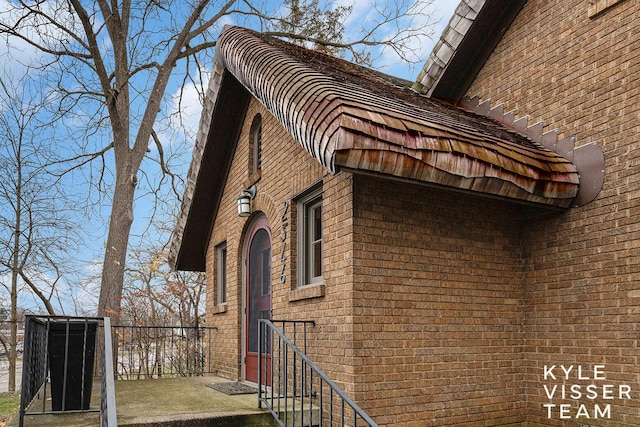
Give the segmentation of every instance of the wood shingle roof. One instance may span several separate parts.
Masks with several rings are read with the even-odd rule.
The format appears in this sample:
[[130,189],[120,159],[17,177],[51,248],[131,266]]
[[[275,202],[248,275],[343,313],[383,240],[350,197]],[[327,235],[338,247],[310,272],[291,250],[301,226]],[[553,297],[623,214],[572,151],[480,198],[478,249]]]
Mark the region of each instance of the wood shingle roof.
[[226,27],[218,39],[213,72],[205,102],[181,210],[174,233],[170,257],[175,268],[187,270],[203,270],[208,234],[214,221],[226,176],[250,94],[262,103],[300,145],[330,173],[346,170],[358,173],[370,173],[489,196],[545,207],[564,209],[570,207],[579,189],[579,175],[573,163],[522,133],[514,131],[498,121],[434,99],[411,89],[411,82],[385,75],[324,54],[261,35],[253,31],[238,27]]
[[353,171],[374,172],[401,178],[561,208],[569,207],[577,192],[579,181],[577,172],[571,162],[523,135],[516,133],[489,119],[416,93],[401,82],[339,59],[260,35],[252,31],[237,27],[228,27],[218,40],[218,54],[225,66],[251,94],[261,101],[293,137],[299,143],[332,174],[342,167]]

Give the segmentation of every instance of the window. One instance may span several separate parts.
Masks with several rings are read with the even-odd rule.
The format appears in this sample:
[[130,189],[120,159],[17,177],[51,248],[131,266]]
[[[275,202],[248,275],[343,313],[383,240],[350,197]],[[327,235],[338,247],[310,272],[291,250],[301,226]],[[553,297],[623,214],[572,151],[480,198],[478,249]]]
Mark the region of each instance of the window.
[[216,247],[217,277],[217,305],[221,305],[227,303],[227,248],[226,241]]
[[318,284],[322,282],[322,266],[323,262],[322,247],[322,190],[321,186],[317,186],[297,200],[298,219],[297,223],[299,232],[297,237],[298,251],[298,286],[302,286],[314,284]]
[[261,171],[262,161],[262,122],[260,114],[256,114],[254,118],[251,126],[250,135],[250,173],[255,174]]
[[594,18],[602,13],[606,10],[612,7],[617,4],[621,3],[625,0],[590,0],[589,5],[589,17]]

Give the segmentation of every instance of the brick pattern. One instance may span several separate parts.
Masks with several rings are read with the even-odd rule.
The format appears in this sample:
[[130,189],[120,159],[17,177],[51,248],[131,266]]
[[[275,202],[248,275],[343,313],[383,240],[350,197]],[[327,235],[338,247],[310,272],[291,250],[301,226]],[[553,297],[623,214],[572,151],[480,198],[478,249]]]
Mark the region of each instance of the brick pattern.
[[[308,355],[382,426],[467,425],[487,425],[488,420],[497,420],[504,425],[520,425],[523,404],[521,283],[517,207],[437,190],[341,172],[329,175],[297,146],[255,99],[248,110],[209,245],[207,272],[212,287],[208,295],[207,322],[220,328],[210,356],[221,376],[236,380],[242,379],[241,309],[243,288],[241,282],[242,236],[251,220],[237,217],[235,200],[241,189],[255,182],[259,190],[252,209],[264,213],[271,223],[272,241],[273,318],[282,319],[314,320],[317,326],[310,331]],[[293,202],[288,210],[288,231],[283,242],[280,224],[284,200],[288,200],[323,178],[323,232],[324,274],[322,287],[298,290],[295,282],[296,208]],[[259,111],[263,118],[263,171],[259,178],[249,176],[248,133],[253,115]],[[227,240],[228,301],[224,309],[215,305],[215,245]],[[282,244],[285,248],[285,283],[280,282]]]
[[[295,210],[290,206],[288,210],[289,229],[285,241],[281,241],[282,232],[281,221],[284,210],[284,203],[322,178],[326,173],[323,168],[303,151],[260,103],[252,99],[248,108],[222,198],[218,215],[215,220],[207,255],[207,275],[210,287],[207,297],[207,323],[218,328],[217,340],[209,355],[220,376],[235,380],[242,380],[242,305],[243,301],[242,268],[243,237],[252,220],[259,214],[264,214],[269,219],[272,236],[272,292],[273,318],[298,319],[306,316],[295,311],[300,304],[289,304],[290,288],[295,285],[295,242],[292,238],[295,214]],[[252,119],[258,112],[262,115],[263,125],[262,170],[260,174],[250,174],[249,136]],[[216,301],[216,262],[215,245],[227,240],[227,305],[220,308]],[[237,217],[236,199],[242,190],[253,184],[257,185],[258,193],[252,204],[253,216],[249,218]],[[286,282],[280,283],[282,245],[285,245],[287,259],[284,263]]]
[[589,17],[593,18],[595,17],[609,8],[625,0],[591,0],[589,8]]
[[[272,243],[273,318],[316,321],[316,327],[310,331],[308,355],[382,426],[466,425],[485,426],[491,419],[505,425],[520,425],[523,410],[521,266],[518,244],[518,208],[506,204],[342,172],[331,176],[298,147],[257,101],[251,100],[210,240],[206,269],[212,289],[208,294],[207,323],[219,327],[218,338],[209,355],[221,376],[236,380],[242,379],[242,301],[241,266],[243,242],[241,237],[252,220],[237,217],[235,201],[241,189],[255,183],[259,192],[252,204],[254,212],[263,212],[271,222]],[[323,232],[324,274],[322,287],[296,289],[295,203],[288,208],[288,232],[284,239],[280,223],[284,203],[315,183],[323,178]],[[263,170],[259,177],[249,175],[248,134],[253,115],[260,111],[263,118]],[[215,305],[215,245],[227,240],[228,303],[222,308]],[[285,283],[280,282],[282,245],[285,249]]]
[[[640,112],[640,3],[632,1],[593,2],[557,0],[553,1],[529,1],[506,34],[470,89],[468,95],[492,99],[492,103],[506,103],[505,108],[531,116],[533,122],[542,120],[551,128],[557,128],[577,136],[576,146],[595,140],[603,149],[606,161],[605,184],[598,198],[590,204],[559,215],[529,219],[523,229],[522,248],[525,265],[524,322],[527,412],[529,422],[535,425],[578,426],[582,424],[628,426],[640,425],[640,352],[638,348],[638,308],[640,293],[640,226],[637,214],[640,203],[640,180],[637,170],[640,158],[637,142]],[[632,388],[632,399],[594,400],[553,399],[552,404],[570,404],[572,417],[577,416],[577,403],[586,403],[593,417],[593,404],[611,405],[611,419],[559,419],[557,411],[550,420],[542,405],[550,402],[543,389],[543,367],[550,364],[581,365],[590,369],[597,364],[605,364],[606,382],[618,386],[628,383]],[[608,7],[600,14],[601,6]]]
[[522,373],[523,349],[520,269],[518,208],[503,203],[396,182],[357,176],[355,180],[354,259],[354,336],[357,359],[358,394],[371,416],[382,425],[412,426],[441,425],[483,426],[490,425],[520,425],[523,405]]
[[[633,389],[634,400],[612,402],[612,420],[548,420],[542,404],[548,402],[543,389],[542,371],[545,364],[605,364],[606,378],[613,384],[640,384],[637,307],[640,296],[640,228],[634,214],[640,205],[640,179],[635,169],[640,162],[634,138],[638,136],[640,55],[638,2],[625,1],[590,19],[587,2],[554,0],[528,3],[468,93],[477,94],[550,125],[577,135],[577,145],[595,140],[604,148],[607,169],[604,190],[595,202],[563,214],[543,214],[493,200],[342,172],[330,175],[297,145],[258,101],[250,102],[211,237],[206,263],[209,282],[207,323],[220,328],[210,356],[222,376],[235,380],[242,379],[242,237],[252,219],[238,218],[235,200],[242,189],[256,183],[259,194],[252,203],[254,212],[263,212],[270,221],[272,234],[273,318],[314,320],[317,324],[310,335],[310,356],[382,426],[425,426],[640,425],[638,390]],[[281,226],[284,202],[323,179],[324,280],[322,287],[296,290],[296,204],[289,205],[287,236]],[[228,302],[225,308],[215,307],[215,245],[226,240],[228,251]],[[260,175],[250,175],[248,133],[254,114],[263,116],[263,169]]]

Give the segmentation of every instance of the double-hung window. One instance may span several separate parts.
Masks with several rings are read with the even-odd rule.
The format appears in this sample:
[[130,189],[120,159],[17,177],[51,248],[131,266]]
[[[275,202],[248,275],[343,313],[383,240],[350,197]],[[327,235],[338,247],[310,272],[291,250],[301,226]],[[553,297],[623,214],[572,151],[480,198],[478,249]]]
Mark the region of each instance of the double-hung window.
[[323,235],[322,212],[322,186],[317,186],[297,200],[298,219],[297,224],[298,234],[297,238],[298,252],[298,286],[304,286],[322,283],[322,274],[323,254],[322,239]]

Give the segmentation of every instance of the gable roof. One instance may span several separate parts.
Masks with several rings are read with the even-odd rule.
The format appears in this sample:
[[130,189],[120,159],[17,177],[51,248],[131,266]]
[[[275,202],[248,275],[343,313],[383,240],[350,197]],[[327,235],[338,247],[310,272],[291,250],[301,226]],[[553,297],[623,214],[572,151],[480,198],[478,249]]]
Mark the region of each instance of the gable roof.
[[449,22],[435,46],[412,88],[418,92],[433,98],[444,100],[498,121],[507,127],[526,134],[532,139],[572,162],[578,171],[580,178],[579,192],[571,204],[575,206],[583,206],[596,198],[603,186],[605,162],[601,147],[595,142],[589,142],[575,147],[576,140],[573,135],[558,141],[558,129],[553,129],[545,132],[544,123],[538,122],[529,126],[527,115],[516,118],[515,111],[505,112],[502,104],[491,106],[491,99],[486,99],[481,103],[479,97],[469,98],[465,95],[478,73],[526,3],[526,0],[461,0]]
[[577,191],[578,180],[575,168],[568,160],[493,121],[415,93],[379,74],[344,61],[277,40],[263,37],[246,29],[235,27],[226,30],[218,41],[218,56],[223,58],[226,67],[251,94],[261,101],[303,148],[333,174],[340,168],[381,173],[404,178],[553,206],[567,207]]
[[454,102],[460,101],[467,91],[478,72],[524,5],[527,0],[461,0],[424,66],[419,74],[413,87],[416,91],[438,99],[444,99]]
[[[240,92],[250,93],[263,104],[302,147],[331,173],[344,169],[356,172],[375,173],[402,179],[556,208],[567,208],[578,191],[578,172],[571,162],[541,145],[493,120],[452,106],[411,90],[408,83],[318,52],[312,51],[238,27],[226,27],[218,40],[214,72],[197,139],[183,204],[174,236],[172,255],[179,269],[203,269],[207,240],[221,194],[210,191],[212,181],[201,178],[202,171],[214,170],[226,172],[231,161],[244,108],[230,109],[227,104]],[[215,184],[221,192],[225,179],[219,171]],[[246,96],[233,102],[247,102]],[[229,128],[220,135],[220,128]],[[208,188],[198,192],[198,186]],[[195,262],[186,261],[195,257]]]
[[233,76],[224,67],[221,61],[215,61],[204,102],[200,122],[192,155],[192,160],[187,176],[182,203],[169,250],[169,261],[172,266],[180,270],[193,271],[204,271],[208,239],[222,194],[228,171],[234,154],[239,133],[250,98],[248,93]]

